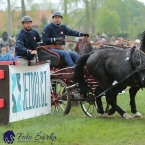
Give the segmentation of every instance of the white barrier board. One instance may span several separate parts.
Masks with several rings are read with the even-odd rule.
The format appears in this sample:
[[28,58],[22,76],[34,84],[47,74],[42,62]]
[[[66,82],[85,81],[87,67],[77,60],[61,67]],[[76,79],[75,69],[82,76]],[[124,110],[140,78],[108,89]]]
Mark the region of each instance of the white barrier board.
[[12,122],[17,121],[42,115],[43,114],[47,114],[51,112],[51,105],[50,86],[50,68],[49,63],[37,66],[14,66],[10,65],[9,68],[10,84],[9,89],[10,87],[10,113],[9,122]]

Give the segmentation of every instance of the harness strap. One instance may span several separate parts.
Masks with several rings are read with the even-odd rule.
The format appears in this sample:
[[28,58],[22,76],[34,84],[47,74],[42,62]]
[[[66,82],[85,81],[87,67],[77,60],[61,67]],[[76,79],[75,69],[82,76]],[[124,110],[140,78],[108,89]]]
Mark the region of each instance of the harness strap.
[[[134,47],[133,47],[128,50],[130,51],[127,51],[126,57],[125,61],[127,62],[129,70],[131,71],[129,72],[133,72],[133,70],[131,66],[131,62],[130,58],[132,51],[133,53]],[[135,82],[136,84],[137,82],[137,80],[135,76],[133,74],[133,78]]]
[[101,96],[105,94],[104,93],[108,92],[109,91],[115,87],[120,84],[131,76],[137,72],[137,69],[131,73],[124,78],[114,85],[113,85],[107,89],[97,96],[96,97],[96,98]]

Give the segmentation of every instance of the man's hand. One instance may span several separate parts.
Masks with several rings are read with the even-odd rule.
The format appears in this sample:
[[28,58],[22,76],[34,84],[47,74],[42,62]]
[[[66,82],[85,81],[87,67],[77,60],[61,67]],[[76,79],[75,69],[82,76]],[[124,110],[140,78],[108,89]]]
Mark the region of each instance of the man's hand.
[[30,50],[30,54],[37,54],[37,51],[35,50],[31,51]]
[[81,36],[89,37],[89,34],[85,33],[81,33],[80,37]]

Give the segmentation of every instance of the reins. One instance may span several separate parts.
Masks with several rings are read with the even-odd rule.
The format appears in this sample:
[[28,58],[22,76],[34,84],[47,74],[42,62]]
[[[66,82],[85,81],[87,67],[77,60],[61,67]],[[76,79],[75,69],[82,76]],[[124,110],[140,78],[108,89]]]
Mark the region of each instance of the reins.
[[124,78],[124,79],[121,80],[114,85],[113,85],[107,89],[97,96],[96,97],[96,98],[101,96],[105,94],[103,93],[105,93],[116,87],[116,86],[120,84],[131,76],[137,72],[137,69],[135,70]]
[[141,53],[145,55],[145,54],[142,50],[138,49]]

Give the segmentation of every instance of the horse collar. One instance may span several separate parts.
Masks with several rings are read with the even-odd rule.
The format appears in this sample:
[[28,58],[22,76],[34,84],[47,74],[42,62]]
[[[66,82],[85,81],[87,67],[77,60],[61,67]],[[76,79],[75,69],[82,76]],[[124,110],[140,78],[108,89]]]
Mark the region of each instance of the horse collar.
[[125,61],[127,62],[129,69],[131,72],[133,71],[131,65],[131,59],[130,58],[132,53],[134,49],[134,47],[130,48],[127,52]]
[[[131,73],[133,73],[134,72],[132,68],[132,63],[130,57],[131,59],[131,55],[135,48],[136,47],[134,47],[130,48],[127,52],[125,61],[126,61],[128,65],[128,67]],[[133,75],[133,78],[135,82],[137,85],[138,86],[139,85],[140,87],[140,82],[139,84],[135,75]],[[141,55],[140,58],[140,65],[139,68],[141,65]],[[138,67],[137,68],[135,71],[137,71]]]
[[144,53],[142,51],[138,49],[139,52],[141,52],[137,54],[139,54],[140,61],[140,65],[137,67],[137,71],[140,72],[140,71],[145,69],[145,64],[142,59],[141,54],[142,53]]

